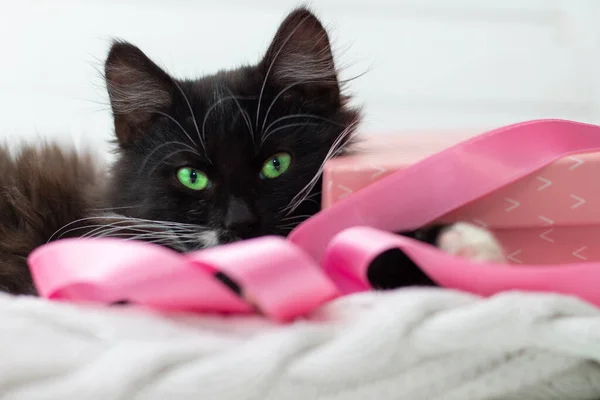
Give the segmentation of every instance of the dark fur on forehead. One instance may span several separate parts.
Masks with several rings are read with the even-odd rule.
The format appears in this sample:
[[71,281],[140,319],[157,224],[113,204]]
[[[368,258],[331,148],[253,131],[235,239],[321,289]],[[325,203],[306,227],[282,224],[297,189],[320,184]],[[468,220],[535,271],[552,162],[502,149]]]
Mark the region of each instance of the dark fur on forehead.
[[[317,18],[306,9],[302,8],[291,13],[282,23],[264,57],[258,64],[220,72],[195,80],[177,80],[169,75],[131,44],[120,42],[114,44],[107,58],[105,69],[108,89],[115,119],[115,130],[119,145],[119,156],[113,172],[112,201],[115,206],[136,206],[128,211],[132,216],[175,221],[203,225],[229,234],[223,224],[224,216],[231,212],[231,203],[255,213],[259,222],[247,236],[270,234],[286,234],[293,227],[292,223],[282,224],[282,217],[298,217],[292,221],[300,224],[302,215],[312,215],[320,209],[320,172],[325,159],[342,153],[350,142],[359,117],[358,111],[348,107],[341,93],[327,32]],[[191,166],[205,172],[214,184],[210,190],[194,192],[184,189],[175,179],[176,169],[183,166]],[[293,160],[288,172],[274,180],[260,179],[259,172],[266,159],[278,152],[290,153]]]

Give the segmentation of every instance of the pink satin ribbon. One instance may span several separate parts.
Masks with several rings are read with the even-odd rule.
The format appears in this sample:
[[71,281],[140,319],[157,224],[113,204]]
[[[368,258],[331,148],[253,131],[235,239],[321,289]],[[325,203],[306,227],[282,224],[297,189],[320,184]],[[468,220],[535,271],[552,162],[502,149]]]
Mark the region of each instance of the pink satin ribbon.
[[[371,289],[366,273],[372,260],[386,250],[400,248],[430,277],[441,286],[462,290],[485,296],[512,289],[572,294],[600,306],[600,293],[596,282],[600,281],[600,265],[593,263],[544,266],[518,266],[475,263],[443,253],[433,247],[388,232],[407,230],[425,225],[455,209],[492,192],[570,154],[600,150],[600,127],[562,120],[541,120],[512,125],[483,134],[432,156],[409,168],[390,175],[314,216],[296,228],[287,239],[266,237],[181,255],[156,245],[112,239],[71,239],[54,242],[36,249],[28,260],[36,286],[41,296],[59,300],[110,303],[125,299],[139,304],[164,310],[233,313],[251,313],[257,308],[273,320],[286,321],[305,314],[327,301],[344,294]],[[242,298],[213,277],[220,270],[244,288]]]

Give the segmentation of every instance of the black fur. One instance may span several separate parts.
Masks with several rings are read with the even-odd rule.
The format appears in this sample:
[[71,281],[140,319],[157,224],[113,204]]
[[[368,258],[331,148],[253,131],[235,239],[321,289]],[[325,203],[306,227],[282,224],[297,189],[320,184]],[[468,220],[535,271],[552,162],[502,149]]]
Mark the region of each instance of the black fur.
[[[270,234],[285,235],[296,225],[319,210],[321,183],[319,178],[305,200],[291,213],[284,212],[292,200],[318,173],[328,152],[343,132],[349,133],[340,143],[336,154],[341,154],[352,139],[351,133],[359,118],[358,111],[346,106],[347,100],[341,93],[327,35],[319,21],[306,9],[298,9],[283,22],[263,60],[256,65],[221,72],[195,80],[175,80],[150,61],[138,48],[123,42],[114,43],[106,62],[106,75],[114,111],[116,132],[119,142],[119,158],[113,169],[113,180],[109,194],[111,203],[126,216],[203,225],[218,232],[222,242]],[[184,187],[175,178],[177,169],[184,166],[192,166],[205,172],[214,183],[211,189],[195,192]],[[282,151],[292,154],[292,164],[288,172],[276,179],[261,179],[258,174],[267,157]],[[141,95],[150,95],[155,91],[168,94],[162,104],[153,104],[149,110],[143,108],[144,99],[137,93],[127,93],[127,87],[141,87],[152,84],[147,92],[140,90]],[[121,105],[132,99],[140,101],[139,110],[134,103],[124,114]],[[295,68],[302,68],[295,76]],[[204,137],[202,145],[198,136]]]
[[[297,225],[320,210],[321,168],[326,158],[343,154],[349,150],[359,118],[358,110],[351,108],[342,92],[326,31],[316,17],[307,10],[302,8],[291,13],[281,25],[260,63],[190,80],[179,80],[169,75],[132,44],[119,41],[113,44],[105,63],[105,75],[113,112],[118,150],[109,178],[89,156],[76,154],[54,146],[25,147],[14,158],[4,149],[0,149],[0,290],[18,294],[35,294],[26,262],[27,255],[34,249],[50,240],[84,235],[117,237],[152,241],[182,251],[270,234],[286,235]],[[368,277],[377,288],[387,288],[416,283],[432,284],[420,275],[393,274],[390,269],[398,270],[397,263],[402,263],[401,271],[416,270],[411,261],[399,254],[386,254],[374,262]],[[288,152],[292,157],[289,171],[275,179],[261,179],[259,172],[266,159],[278,152]],[[211,187],[201,191],[189,190],[176,179],[177,170],[182,167],[192,167],[204,172],[212,182]],[[435,243],[439,230],[432,228],[403,234],[431,243]],[[221,272],[215,276],[239,295],[244,289]],[[205,236],[206,232],[213,235],[213,244]]]
[[[381,254],[372,261],[368,269],[367,278],[374,288],[383,290],[409,286],[437,286],[437,284],[432,280],[404,253],[398,249],[392,249]],[[435,225],[408,232],[397,232],[400,234],[432,245],[436,245],[437,240],[445,225]]]

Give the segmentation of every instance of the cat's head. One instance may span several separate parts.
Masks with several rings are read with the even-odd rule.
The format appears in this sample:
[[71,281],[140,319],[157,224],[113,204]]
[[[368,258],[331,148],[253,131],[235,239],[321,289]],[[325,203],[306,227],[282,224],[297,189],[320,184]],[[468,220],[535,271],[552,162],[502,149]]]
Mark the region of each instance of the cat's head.
[[[342,95],[327,33],[316,17],[306,9],[298,9],[291,13],[280,26],[263,59],[256,65],[221,72],[194,80],[176,80],[154,63],[137,47],[123,42],[114,42],[106,61],[105,73],[118,143],[118,159],[113,169],[111,201],[117,212],[136,218],[180,223],[173,230],[190,249],[269,234],[285,235],[295,226],[320,209],[321,171],[325,160],[342,153],[350,142],[360,114],[347,105],[347,98]],[[200,235],[190,234],[188,227],[199,226]]]

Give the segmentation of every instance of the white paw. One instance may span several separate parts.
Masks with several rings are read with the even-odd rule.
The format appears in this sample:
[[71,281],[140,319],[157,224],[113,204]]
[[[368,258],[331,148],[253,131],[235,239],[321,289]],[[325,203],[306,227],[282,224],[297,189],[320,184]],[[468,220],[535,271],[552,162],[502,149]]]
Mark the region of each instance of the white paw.
[[438,236],[437,245],[439,248],[447,253],[477,261],[482,261],[502,263],[506,261],[504,255],[503,248],[491,232],[471,224],[459,222],[449,226]]

